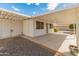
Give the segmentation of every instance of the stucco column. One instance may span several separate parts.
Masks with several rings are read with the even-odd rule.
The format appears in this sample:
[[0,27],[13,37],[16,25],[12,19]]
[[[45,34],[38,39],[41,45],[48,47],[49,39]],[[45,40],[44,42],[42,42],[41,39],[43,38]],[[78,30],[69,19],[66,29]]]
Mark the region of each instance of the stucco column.
[[76,39],[77,43],[78,48],[79,46],[79,13],[78,15],[79,11],[79,8],[75,8],[75,17],[76,29],[76,37],[77,41]]
[[79,24],[77,22],[76,25],[76,31],[77,43],[78,48],[79,46]]

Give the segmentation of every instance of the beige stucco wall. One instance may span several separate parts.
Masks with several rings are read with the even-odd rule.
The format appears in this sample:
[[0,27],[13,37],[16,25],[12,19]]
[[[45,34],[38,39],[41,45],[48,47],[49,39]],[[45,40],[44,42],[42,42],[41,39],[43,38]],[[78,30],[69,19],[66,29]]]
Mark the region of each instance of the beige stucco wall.
[[[33,20],[34,24],[32,25],[34,25],[33,29],[34,29],[33,35],[36,36],[38,36],[46,34],[46,25],[45,27],[46,24],[44,20],[42,19],[37,18]],[[39,21],[44,22],[44,29],[36,29],[36,21]]]
[[[37,17],[35,18],[34,18],[27,20],[27,19],[23,21],[23,34],[29,36],[33,37],[42,35],[47,34],[46,31],[46,23],[51,24],[52,24],[52,23],[45,20],[46,19],[41,19]],[[44,22],[44,29],[36,29],[36,21],[39,21]],[[49,27],[48,25],[48,33],[51,33],[52,32],[50,28]]]
[[[48,22],[48,33],[51,33],[52,31],[52,29],[50,29],[49,24],[54,24],[52,22],[45,19],[41,17],[40,18],[38,17],[34,19],[33,20],[34,25],[33,23],[34,26],[33,27],[34,31],[33,29],[33,34],[34,36],[38,36],[42,35],[47,34],[46,29],[46,25]],[[36,21],[44,22],[44,29],[36,29]]]
[[[16,36],[23,33],[21,32],[23,31],[22,28],[22,21],[20,20],[14,20],[4,19],[0,19],[0,39],[9,37]],[[13,31],[14,32],[11,32],[11,28]]]
[[[72,9],[68,9],[60,11],[53,13],[48,14],[40,16],[38,16],[34,19],[33,23],[35,23],[32,25],[34,25],[33,35],[36,36],[42,35],[46,34],[46,23],[53,24],[53,23],[57,23],[59,27],[60,26],[62,25],[67,27],[67,29],[68,29],[67,25],[68,27],[70,23],[71,24],[75,23],[76,18],[75,13],[75,8],[70,8]],[[35,22],[37,21],[41,21],[44,22],[44,29],[36,29],[36,23]],[[53,30],[49,28],[48,31],[50,33],[54,32],[53,31]]]

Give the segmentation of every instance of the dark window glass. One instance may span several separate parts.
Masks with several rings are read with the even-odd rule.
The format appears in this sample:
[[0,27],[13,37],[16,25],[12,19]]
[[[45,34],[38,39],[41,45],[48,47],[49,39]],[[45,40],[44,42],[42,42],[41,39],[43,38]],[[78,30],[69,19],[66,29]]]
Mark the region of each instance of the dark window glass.
[[39,21],[36,21],[36,29],[44,29],[44,23]]
[[50,29],[54,28],[53,27],[53,24],[50,24]]

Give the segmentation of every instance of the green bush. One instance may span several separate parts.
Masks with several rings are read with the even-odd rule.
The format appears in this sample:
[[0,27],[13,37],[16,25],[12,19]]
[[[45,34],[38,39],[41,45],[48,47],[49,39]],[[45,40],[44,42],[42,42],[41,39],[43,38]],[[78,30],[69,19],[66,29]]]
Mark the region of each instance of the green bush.
[[58,32],[59,30],[56,28],[54,28],[54,32]]
[[76,24],[70,24],[69,27],[69,29],[73,30],[76,29]]

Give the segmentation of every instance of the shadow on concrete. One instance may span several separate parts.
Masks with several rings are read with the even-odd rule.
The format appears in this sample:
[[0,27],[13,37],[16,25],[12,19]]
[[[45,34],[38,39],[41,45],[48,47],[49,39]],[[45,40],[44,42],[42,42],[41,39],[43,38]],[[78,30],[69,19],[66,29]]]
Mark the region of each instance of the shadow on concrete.
[[48,48],[42,47],[39,45],[27,39],[25,39],[21,37],[14,37],[16,38],[12,38],[4,39],[0,40],[0,56],[54,56],[55,52],[54,50],[52,54],[51,52]]

